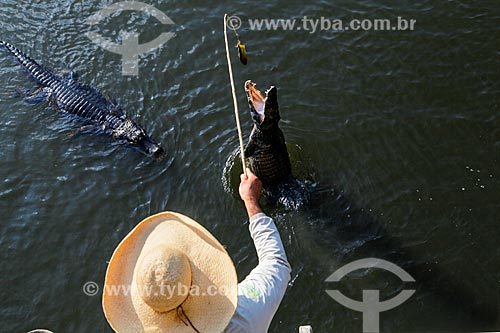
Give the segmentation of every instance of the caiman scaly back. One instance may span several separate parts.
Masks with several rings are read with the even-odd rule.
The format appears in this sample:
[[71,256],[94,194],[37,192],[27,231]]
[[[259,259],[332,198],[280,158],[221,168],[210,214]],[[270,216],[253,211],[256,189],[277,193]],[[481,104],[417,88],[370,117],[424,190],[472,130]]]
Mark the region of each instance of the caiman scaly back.
[[130,119],[126,115],[116,103],[102,95],[100,91],[93,87],[79,82],[76,74],[70,73],[59,75],[40,65],[18,49],[7,42],[0,41],[0,46],[10,52],[40,88],[35,94],[27,98],[27,100],[34,101],[48,100],[54,103],[60,111],[78,116],[88,121],[89,125],[96,128],[118,140],[132,146],[147,155],[158,157],[163,155],[164,151],[160,144],[148,135],[141,125]]

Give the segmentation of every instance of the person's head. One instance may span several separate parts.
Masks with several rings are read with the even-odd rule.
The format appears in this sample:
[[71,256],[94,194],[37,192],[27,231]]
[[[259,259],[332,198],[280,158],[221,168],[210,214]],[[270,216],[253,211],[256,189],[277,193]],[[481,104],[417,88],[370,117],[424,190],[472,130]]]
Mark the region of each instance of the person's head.
[[231,320],[237,305],[237,275],[231,259],[221,244],[202,226],[186,216],[171,212],[164,212],[147,218],[140,223],[123,239],[114,252],[107,269],[103,294],[103,309],[110,326],[118,333],[153,332],[222,332]]

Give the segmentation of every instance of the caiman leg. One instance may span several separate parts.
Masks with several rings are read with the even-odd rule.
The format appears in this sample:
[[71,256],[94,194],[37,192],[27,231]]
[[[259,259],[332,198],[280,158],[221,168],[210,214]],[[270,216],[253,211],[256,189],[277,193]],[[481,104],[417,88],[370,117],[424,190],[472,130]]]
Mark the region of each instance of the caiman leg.
[[24,97],[24,101],[28,104],[33,105],[38,104],[45,101],[48,101],[50,97],[52,92],[50,88],[46,87],[43,87],[32,92],[29,90],[24,90],[20,88],[17,89],[17,93],[21,96]]
[[100,129],[100,126],[93,124],[89,125],[82,126],[76,130],[71,133],[67,135],[67,139],[72,139],[83,133],[95,131],[95,130]]

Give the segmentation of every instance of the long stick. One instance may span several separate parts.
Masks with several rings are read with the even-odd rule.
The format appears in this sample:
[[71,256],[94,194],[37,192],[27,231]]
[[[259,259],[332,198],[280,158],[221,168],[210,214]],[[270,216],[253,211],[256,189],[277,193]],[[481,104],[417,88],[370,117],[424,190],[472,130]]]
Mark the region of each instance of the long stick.
[[240,147],[240,152],[243,169],[244,174],[246,175],[246,167],[244,149],[241,126],[240,124],[238,108],[235,88],[234,83],[232,68],[229,49],[227,34],[227,14],[225,14],[224,19],[224,32],[226,52],[229,73],[232,92],[234,108],[235,116],[238,132]]

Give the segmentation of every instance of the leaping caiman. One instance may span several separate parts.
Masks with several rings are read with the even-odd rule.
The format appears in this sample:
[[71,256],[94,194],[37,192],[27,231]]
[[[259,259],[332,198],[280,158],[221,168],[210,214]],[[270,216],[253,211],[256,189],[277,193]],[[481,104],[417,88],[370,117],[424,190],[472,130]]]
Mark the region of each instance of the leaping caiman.
[[79,82],[75,74],[71,72],[64,75],[58,75],[45,67],[40,65],[18,49],[7,42],[0,41],[0,45],[10,52],[40,88],[39,90],[27,99],[34,102],[48,100],[54,104],[63,112],[75,115],[84,119],[89,123],[88,127],[94,127],[111,136],[120,142],[125,143],[137,149],[144,154],[158,158],[164,156],[164,149],[136,122],[128,118],[121,108],[114,102],[104,97],[99,90],[91,86]]
[[245,82],[245,89],[247,96],[250,112],[254,125],[247,144],[245,148],[245,154],[248,166],[262,182],[265,193],[267,197],[280,202],[292,208],[297,208],[305,203],[309,200],[309,193],[304,184],[294,178],[292,174],[292,168],[283,132],[279,127],[280,115],[276,86],[272,86],[265,92],[265,96],[256,88],[256,84],[249,80]]

